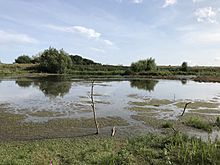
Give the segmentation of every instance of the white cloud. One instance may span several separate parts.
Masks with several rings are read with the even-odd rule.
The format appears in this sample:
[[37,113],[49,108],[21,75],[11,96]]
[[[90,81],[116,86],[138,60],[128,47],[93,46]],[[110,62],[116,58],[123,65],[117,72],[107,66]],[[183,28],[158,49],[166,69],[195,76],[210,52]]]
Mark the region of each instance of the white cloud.
[[103,43],[108,46],[112,46],[115,44],[109,40],[105,39],[101,37],[101,33],[98,32],[93,29],[81,26],[72,26],[68,27],[62,26],[50,25],[46,25],[46,27],[50,29],[59,31],[63,32],[72,33],[78,33],[82,34],[87,37],[93,39],[98,40],[96,41],[101,41]]
[[205,8],[200,8],[195,11],[194,13],[197,18],[197,21],[200,22],[206,22],[213,23],[217,23],[216,17],[217,13],[217,10],[216,10],[211,7],[203,7]]
[[183,36],[183,40],[188,43],[190,44],[194,43],[192,44],[219,44],[220,42],[220,32],[191,32],[189,33],[188,33]]
[[6,44],[11,43],[21,44],[28,43],[37,43],[39,42],[35,39],[31,37],[26,34],[17,33],[13,32],[8,32],[1,30],[0,31],[0,43],[3,44],[8,43]]
[[177,2],[177,0],[165,0],[163,7],[164,8],[175,5]]
[[79,33],[84,35],[88,37],[89,38],[93,38],[97,39],[100,38],[101,34],[95,31],[94,29],[88,28],[81,26],[72,26],[68,27],[60,26],[51,25],[47,25],[47,27],[51,29],[65,32],[74,33]]

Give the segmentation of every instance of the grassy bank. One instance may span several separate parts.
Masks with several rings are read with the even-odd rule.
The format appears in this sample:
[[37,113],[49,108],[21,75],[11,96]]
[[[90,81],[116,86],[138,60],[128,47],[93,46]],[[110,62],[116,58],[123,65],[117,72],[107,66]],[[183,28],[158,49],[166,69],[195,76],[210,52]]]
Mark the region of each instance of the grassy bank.
[[[130,67],[124,66],[102,65],[76,65],[71,69],[67,70],[66,75],[81,76],[98,77],[96,76],[103,77],[114,77],[116,76],[132,78],[131,77],[141,78],[146,77],[151,78],[174,79],[192,79],[196,81],[203,82],[220,82],[220,67],[189,67],[189,70],[185,72],[181,71],[180,71],[178,66],[158,66],[158,70],[156,71],[139,72],[135,73],[130,70]],[[38,70],[38,64],[0,64],[0,76],[11,75],[26,75],[30,74],[39,75],[51,75],[48,73],[43,73]]]
[[25,142],[20,142],[0,143],[0,164],[9,164],[24,165],[28,164],[39,165],[48,165],[51,159],[54,165],[63,164],[69,165],[76,164],[146,164],[144,165],[153,164],[216,164],[216,165],[220,163],[220,142],[218,141],[210,142],[212,141],[205,142],[195,138],[190,138],[182,134],[178,133],[176,134],[164,135],[150,134],[130,139],[104,138],[94,136],[70,139],[59,139]]

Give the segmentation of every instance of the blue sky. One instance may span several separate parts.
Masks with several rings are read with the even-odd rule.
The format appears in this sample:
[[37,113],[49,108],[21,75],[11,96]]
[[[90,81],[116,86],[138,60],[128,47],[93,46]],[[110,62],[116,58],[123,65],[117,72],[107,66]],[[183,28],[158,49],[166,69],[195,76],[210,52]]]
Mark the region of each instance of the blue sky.
[[220,0],[64,0],[0,0],[0,61],[7,63],[12,63],[16,57],[23,54],[34,55],[51,46],[60,49],[62,48],[72,54],[78,54],[96,61],[107,64],[117,64],[130,65],[131,62],[151,57],[155,58],[157,63],[161,65],[180,65],[183,61],[187,61],[191,65],[220,65]]

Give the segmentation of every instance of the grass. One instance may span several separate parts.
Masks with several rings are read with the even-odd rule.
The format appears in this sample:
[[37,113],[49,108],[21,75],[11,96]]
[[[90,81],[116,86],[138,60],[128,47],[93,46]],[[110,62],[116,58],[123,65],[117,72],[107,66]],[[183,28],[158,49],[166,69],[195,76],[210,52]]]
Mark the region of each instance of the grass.
[[168,121],[162,125],[162,128],[173,128],[173,123],[172,123]]
[[44,111],[38,111],[30,113],[28,113],[28,115],[36,117],[55,117],[62,116],[62,113],[58,112],[47,111],[43,110]]
[[215,125],[220,128],[220,117],[218,116],[216,120]]
[[155,108],[139,107],[130,107],[129,110],[134,111],[140,112],[138,111],[147,112],[154,112],[158,110]]
[[35,64],[0,64],[0,75],[16,74],[20,74],[25,73],[33,72],[33,71],[36,66]]
[[212,132],[212,124],[205,121],[197,117],[192,117],[187,120],[189,121],[186,121],[186,125],[199,129],[201,129],[208,132]]
[[[220,67],[189,67],[189,71],[186,72],[180,71],[178,66],[158,66],[158,70],[156,71],[138,72],[132,72],[128,66],[124,66],[102,65],[74,65],[74,68],[72,69],[67,70],[66,74],[88,76],[103,75],[104,77],[109,76],[114,76],[118,75],[119,76],[140,77],[154,77],[168,79],[183,79],[178,77],[180,75],[186,75],[190,76],[194,75],[195,76],[194,80],[196,81],[213,82],[220,82],[220,75],[219,73]],[[39,71],[38,64],[0,64],[0,75],[11,75],[20,74],[35,73],[39,73]]]
[[[205,102],[197,101],[199,102],[194,102],[188,105],[187,108],[187,109],[191,109],[206,108],[218,108],[219,106],[219,104],[217,103]],[[186,103],[184,102],[179,102],[174,105],[177,106],[179,108],[184,108]]]
[[210,142],[212,141],[204,142],[199,139],[187,137],[187,136],[180,133],[167,135],[150,134],[129,139],[105,138],[94,136],[71,139],[56,139],[37,141],[0,143],[0,164],[4,165],[8,164],[25,165],[48,165],[51,159],[55,165],[62,164],[68,165],[77,164],[95,164],[124,165],[141,164],[145,165],[156,164],[160,165],[172,164],[176,165],[183,164],[220,164],[220,142],[218,141]]
[[191,110],[190,111],[190,112],[197,113],[211,114],[220,114],[220,110],[218,109],[200,109],[194,110],[195,109]]
[[161,128],[162,124],[166,121],[163,119],[159,119],[155,117],[156,114],[155,113],[144,115],[141,113],[136,114],[138,115],[132,115],[131,118],[135,120],[144,122],[145,125],[149,127],[151,127],[157,129]]
[[151,99],[149,100],[148,100],[140,102],[129,102],[130,105],[141,106],[156,106],[167,105],[172,103],[172,101],[164,99],[159,100],[161,99]]

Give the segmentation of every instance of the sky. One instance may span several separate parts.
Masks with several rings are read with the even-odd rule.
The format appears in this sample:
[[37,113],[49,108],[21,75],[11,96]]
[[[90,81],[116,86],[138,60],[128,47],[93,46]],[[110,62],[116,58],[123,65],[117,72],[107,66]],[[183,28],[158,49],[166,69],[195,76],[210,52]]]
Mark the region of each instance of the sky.
[[54,47],[58,49],[62,49],[71,54],[76,54],[104,64],[125,65],[129,65],[133,62],[151,57],[155,58],[157,64],[162,65],[181,65],[184,60],[190,65],[220,66],[220,0],[0,0],[0,61],[6,63],[13,63],[14,59],[23,54],[31,56],[35,55],[50,47]]

